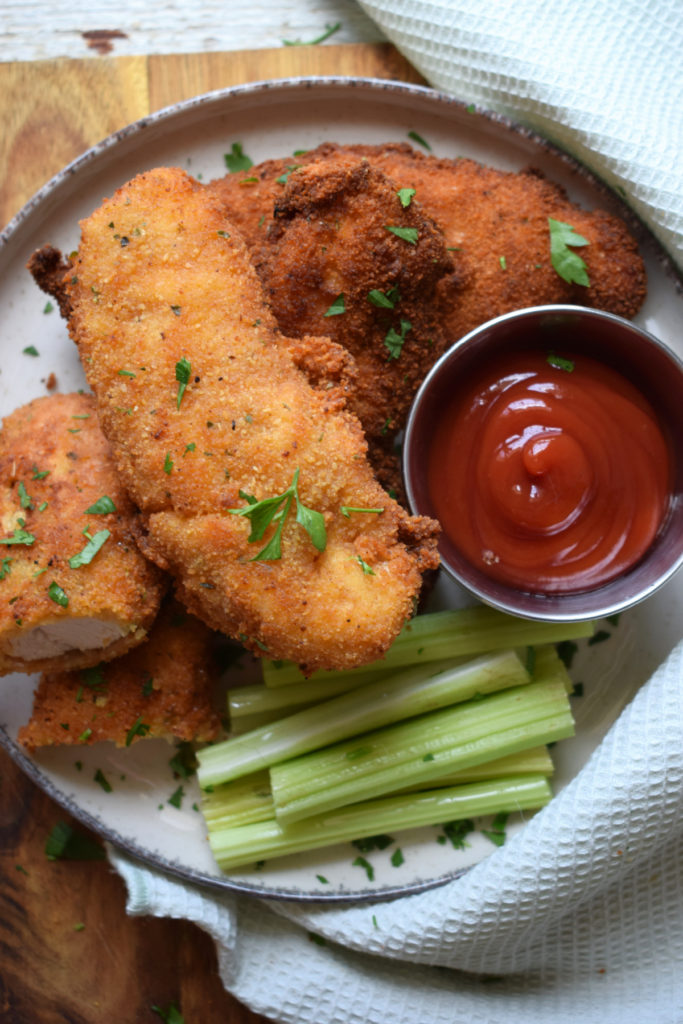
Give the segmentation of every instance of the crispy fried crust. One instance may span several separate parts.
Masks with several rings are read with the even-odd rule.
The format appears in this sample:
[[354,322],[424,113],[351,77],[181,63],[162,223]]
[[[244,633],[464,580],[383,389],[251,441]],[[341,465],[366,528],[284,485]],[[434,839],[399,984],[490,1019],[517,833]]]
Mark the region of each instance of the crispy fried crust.
[[[377,485],[366,459],[366,444],[357,418],[339,408],[343,395],[338,387],[313,389],[292,358],[291,343],[278,332],[245,247],[225,218],[223,204],[181,170],[159,169],[133,179],[82,224],[81,244],[68,287],[72,308],[69,326],[97,401],[103,430],[111,441],[121,479],[145,515],[140,542],[148,556],[177,577],[179,598],[204,621],[258,652],[294,660],[309,670],[361,664],[381,656],[412,612],[424,569],[436,566],[436,524],[417,524]],[[230,512],[246,506],[245,493],[263,499],[285,493],[298,469],[300,502],[324,515],[327,531],[327,546],[320,552],[291,512],[283,526],[281,559],[256,561],[248,519]],[[176,366],[185,359],[192,367],[180,398]],[[381,513],[342,514],[341,507],[383,508]]]
[[[335,161],[317,161],[291,174],[275,207],[273,223],[266,242],[252,254],[280,329],[291,336],[326,333],[351,353],[359,370],[348,406],[358,415],[371,446],[386,446],[403,423],[417,387],[442,349],[444,339],[436,307],[437,282],[454,269],[441,232],[410,196],[399,197],[395,184],[366,160],[342,153]],[[343,313],[331,315],[343,296]],[[409,234],[400,238],[393,229]]]
[[90,744],[109,739],[121,748],[146,737],[206,742],[216,738],[220,730],[220,719],[213,705],[213,689],[217,672],[213,658],[215,638],[209,629],[172,601],[167,601],[162,609],[145,643],[122,657],[86,671],[50,673],[42,676],[34,698],[32,717],[18,733],[18,741],[29,750],[44,746]]
[[[132,526],[136,511],[116,476],[109,447],[99,428],[93,396],[83,393],[40,397],[6,417],[0,433],[0,557],[0,672],[53,670],[86,666],[117,656],[143,640],[156,615],[166,583],[158,569],[142,557],[136,545]],[[83,650],[77,647],[45,656],[30,657],[31,643],[43,651],[48,634],[85,633],[103,628],[106,646]],[[105,529],[111,533],[90,563],[73,569],[67,563],[87,545],[84,529],[93,535]],[[109,514],[84,514],[104,494],[112,500],[117,511]],[[69,600],[66,608],[50,597],[52,583],[58,585]],[[29,543],[6,543],[23,537]]]

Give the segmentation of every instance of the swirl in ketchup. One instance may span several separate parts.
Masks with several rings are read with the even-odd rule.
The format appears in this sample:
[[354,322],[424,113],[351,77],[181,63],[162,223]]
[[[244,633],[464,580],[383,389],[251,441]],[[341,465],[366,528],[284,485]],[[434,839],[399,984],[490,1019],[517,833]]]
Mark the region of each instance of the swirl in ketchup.
[[648,549],[668,512],[672,468],[669,449],[653,409],[633,384],[613,369],[582,354],[559,359],[543,351],[513,351],[491,366],[479,369],[448,406],[435,432],[428,469],[429,491],[443,529],[470,562],[495,579],[531,592],[575,592],[596,588],[633,566]]

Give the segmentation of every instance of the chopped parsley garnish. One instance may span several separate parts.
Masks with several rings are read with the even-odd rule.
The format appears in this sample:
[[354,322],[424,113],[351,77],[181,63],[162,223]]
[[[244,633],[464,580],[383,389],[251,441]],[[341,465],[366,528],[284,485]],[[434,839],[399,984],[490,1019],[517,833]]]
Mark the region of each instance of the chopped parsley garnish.
[[416,190],[412,188],[402,188],[398,190],[397,195],[401,203],[402,207],[406,208],[410,205],[415,194]]
[[12,559],[8,557],[3,557],[0,563],[0,580],[4,580],[11,572],[10,564]]
[[35,537],[31,533],[20,527],[16,527],[11,537],[0,539],[0,545],[20,545],[31,546],[35,541]]
[[33,503],[31,498],[27,492],[24,484],[20,481],[18,484],[18,492],[22,509],[33,509]]
[[272,523],[276,523],[276,530],[271,538],[252,560],[275,560],[281,558],[281,539],[284,523],[294,500],[296,507],[296,522],[303,526],[314,545],[320,552],[326,548],[326,532],[323,515],[318,511],[308,508],[301,502],[298,492],[299,469],[296,468],[291,485],[282,494],[258,501],[256,498],[241,491],[239,493],[248,503],[245,508],[227,510],[232,514],[250,518],[251,530],[248,540],[249,544],[262,540],[266,530]]
[[380,514],[384,512],[384,508],[382,507],[373,508],[367,507],[344,506],[346,505],[340,507],[341,514],[347,518],[350,518],[351,513],[371,513]]
[[88,541],[84,548],[77,554],[70,558],[68,563],[71,569],[75,569],[90,563],[111,535],[109,530],[103,529],[94,534]]
[[133,378],[137,377],[135,373],[126,369],[118,369],[118,375]]
[[396,359],[400,357],[407,333],[412,327],[411,323],[407,320],[401,319],[400,324],[400,330],[397,332],[393,327],[389,329],[383,342],[389,351],[389,358]]
[[75,831],[67,822],[59,822],[52,830],[45,843],[45,852],[47,859],[52,860],[64,859],[77,860],[96,860],[105,859],[105,850],[101,845],[84,833]]
[[54,305],[49,301],[47,301],[43,309],[43,314],[47,314],[51,313],[54,309]]
[[253,162],[249,156],[244,153],[240,142],[233,142],[230,153],[224,154],[224,160],[226,166],[230,172],[244,171],[248,170],[253,166]]
[[391,862],[392,866],[396,867],[400,867],[404,862],[404,857],[401,849],[397,847],[395,851],[392,854],[391,858]]
[[185,1024],[184,1017],[183,1017],[175,1004],[170,1004],[167,1010],[162,1009],[156,1005],[151,1005],[151,1010],[157,1014],[165,1024]]
[[361,856],[357,856],[352,862],[352,866],[358,866],[364,868],[369,881],[374,881],[374,869],[367,859]]
[[370,575],[375,575],[375,573],[371,566],[366,562],[364,561],[360,555],[358,555],[357,560],[362,569],[363,573]]
[[344,294],[340,293],[333,302],[324,314],[325,317],[340,315],[346,313]]
[[48,597],[54,602],[62,607],[67,608],[69,601],[68,596],[64,590],[53,580],[48,589]]
[[509,815],[509,812],[501,812],[494,817],[490,829],[486,830],[482,829],[482,834],[488,838],[493,843],[498,846],[504,845],[506,838],[506,826]]
[[191,742],[183,741],[178,744],[175,755],[169,760],[169,765],[176,776],[187,779],[192,776],[196,771],[198,762],[194,749]]
[[105,495],[100,498],[88,508],[86,509],[84,514],[110,514],[116,512],[116,506],[110,497]]
[[94,779],[101,787],[104,791],[108,793],[112,792],[112,787],[107,779],[101,769],[97,769],[94,775]]
[[401,239],[406,241],[413,245],[417,244],[418,238],[418,228],[404,227],[392,225],[385,225],[386,230],[387,230]]
[[578,254],[572,251],[571,247],[581,247],[589,244],[588,240],[574,231],[571,225],[553,219],[549,217],[548,221],[550,236],[550,249],[552,266],[561,278],[569,283],[574,283],[588,287],[590,283],[585,262]]
[[37,479],[44,479],[50,474],[50,470],[44,471],[39,471],[35,464],[32,468],[32,479],[36,480]]
[[170,452],[167,452],[164,463],[163,468],[164,472],[168,475],[170,475],[173,469],[174,463],[171,457]]
[[407,133],[409,138],[416,142],[427,150],[431,151],[431,147],[429,143],[421,136],[416,132],[416,131],[412,130]]
[[39,356],[39,353],[35,346],[29,345],[22,350],[24,354],[34,357]]
[[303,41],[299,39],[295,40],[290,40],[282,39],[283,46],[297,46],[316,45],[325,41],[340,29],[342,24],[341,21],[333,24],[326,24],[324,32],[315,38],[309,41]]
[[445,835],[451,843],[453,848],[461,850],[466,848],[469,845],[466,840],[466,836],[475,829],[474,822],[470,819],[464,819],[446,823],[442,825],[443,831]]
[[388,289],[385,293],[375,288],[368,293],[368,300],[375,306],[379,308],[393,309],[398,301],[400,301],[400,293],[396,287]]
[[126,747],[130,746],[136,736],[144,737],[149,733],[151,726],[143,722],[141,716],[138,717],[127,733],[125,743]]
[[276,179],[276,182],[282,184],[286,184],[291,173],[302,166],[299,164],[295,164],[293,165],[287,165],[285,173],[284,173]]
[[175,370],[175,378],[178,383],[177,400],[177,409],[180,409],[181,401],[190,378],[191,372],[191,363],[187,358],[183,357],[176,363]]
[[547,357],[548,364],[557,369],[559,369],[569,373],[573,372],[575,365],[573,361],[560,357],[552,353],[550,353]]
[[168,803],[177,808],[180,809],[183,798],[185,794],[182,785],[177,787],[177,788],[168,800]]

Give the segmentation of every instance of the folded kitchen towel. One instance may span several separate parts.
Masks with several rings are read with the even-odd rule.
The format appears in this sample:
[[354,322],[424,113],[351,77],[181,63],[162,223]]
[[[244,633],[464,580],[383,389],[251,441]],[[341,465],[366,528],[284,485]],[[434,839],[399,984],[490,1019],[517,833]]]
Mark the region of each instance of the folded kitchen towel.
[[580,159],[612,187],[618,189],[664,245],[679,266],[683,268],[683,6],[677,0],[393,0],[360,0],[361,6],[433,86],[528,125]]
[[[249,1007],[277,1021],[305,1024],[562,1024],[681,1024],[683,1020],[683,641],[628,705],[577,777],[514,838],[460,878],[436,889],[386,902],[350,905],[271,902],[193,888],[144,868],[112,848],[110,858],[127,883],[129,913],[193,919],[215,937],[224,985]],[[625,197],[683,267],[683,10],[679,0],[572,0],[360,0],[363,7],[433,86],[527,124],[579,158]]]

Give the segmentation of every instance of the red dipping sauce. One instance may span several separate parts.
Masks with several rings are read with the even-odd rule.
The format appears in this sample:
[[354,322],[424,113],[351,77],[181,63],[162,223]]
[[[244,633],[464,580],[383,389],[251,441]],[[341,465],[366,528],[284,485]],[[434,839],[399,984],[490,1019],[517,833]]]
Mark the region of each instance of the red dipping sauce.
[[474,566],[490,577],[523,590],[542,593],[577,592],[597,588],[633,566],[646,552],[667,515],[673,469],[669,449],[653,409],[639,391],[619,372],[582,354],[564,354],[560,361],[540,350],[514,350],[475,370],[445,408],[434,435],[429,456],[428,488],[436,516],[453,543]]

